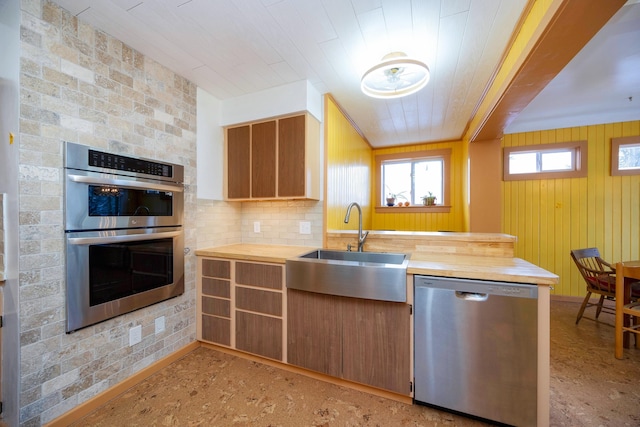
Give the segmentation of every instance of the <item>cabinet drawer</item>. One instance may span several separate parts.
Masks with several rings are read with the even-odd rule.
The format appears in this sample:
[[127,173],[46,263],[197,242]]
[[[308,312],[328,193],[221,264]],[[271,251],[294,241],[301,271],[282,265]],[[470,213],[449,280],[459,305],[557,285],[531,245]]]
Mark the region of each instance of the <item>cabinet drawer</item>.
[[202,296],[202,310],[203,314],[208,314],[230,318],[230,301],[221,299]]
[[283,266],[279,265],[258,264],[241,262],[236,262],[236,283],[241,284],[280,290],[282,289],[283,273]]
[[202,280],[202,293],[206,295],[219,297],[226,298],[230,298],[230,282],[226,280],[203,277]]
[[277,318],[263,316],[255,314],[238,311],[236,313],[236,348],[245,351],[278,360],[282,360],[282,320]]
[[278,292],[265,291],[240,287],[236,287],[236,308],[251,311],[278,316],[282,316],[282,294]]
[[205,276],[226,279],[230,279],[230,261],[207,259],[202,259],[202,275]]
[[202,315],[202,338],[203,340],[221,344],[223,345],[230,346],[231,331],[230,330],[230,320],[212,316]]

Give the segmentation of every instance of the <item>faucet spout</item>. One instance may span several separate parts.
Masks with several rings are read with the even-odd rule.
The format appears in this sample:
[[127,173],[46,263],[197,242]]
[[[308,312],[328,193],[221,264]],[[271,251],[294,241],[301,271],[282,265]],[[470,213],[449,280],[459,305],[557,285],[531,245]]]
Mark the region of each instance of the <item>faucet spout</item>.
[[354,206],[357,208],[359,216],[358,235],[358,252],[363,252],[363,247],[366,239],[368,235],[368,231],[363,232],[362,227],[362,211],[360,206],[357,202],[353,202],[348,206],[344,221],[344,223],[348,223],[350,218],[351,211]]

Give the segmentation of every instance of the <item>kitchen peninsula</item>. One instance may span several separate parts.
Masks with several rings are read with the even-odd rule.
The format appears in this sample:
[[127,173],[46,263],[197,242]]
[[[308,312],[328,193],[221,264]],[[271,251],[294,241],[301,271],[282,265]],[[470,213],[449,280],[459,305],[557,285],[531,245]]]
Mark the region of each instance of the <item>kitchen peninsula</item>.
[[[341,384],[410,403],[413,396],[413,331],[414,276],[423,275],[462,279],[485,280],[533,285],[537,287],[537,425],[547,425],[549,418],[549,303],[550,287],[558,283],[558,276],[514,256],[515,237],[501,234],[470,233],[370,231],[364,250],[372,252],[400,252],[408,255],[406,303],[375,301],[329,295],[313,294],[312,302],[301,300],[300,295],[308,293],[286,288],[286,260],[309,252],[317,248],[293,246],[238,244],[196,250],[198,258],[197,338],[224,351],[239,351],[252,358],[256,356],[286,369],[292,369]],[[353,336],[348,327],[357,317],[366,320],[358,326],[359,335],[377,337],[383,341],[365,351],[368,356],[384,344],[386,351],[372,357],[372,366],[391,373],[387,375],[371,375],[365,378],[347,370],[350,358],[363,356],[347,354],[358,349],[342,347],[333,336]],[[357,241],[357,231],[329,231],[326,235],[326,249],[342,250]],[[320,335],[313,329],[292,338],[296,331],[288,317],[295,318],[296,325],[306,322],[327,333]],[[388,324],[374,326],[376,334],[360,329],[376,321],[375,314],[368,318],[369,313],[382,313]],[[300,341],[308,340],[314,351],[300,351]],[[312,354],[323,360],[306,360],[299,358],[301,353]],[[327,343],[324,351],[318,353],[318,342]],[[328,353],[337,346],[342,353],[338,355]],[[341,323],[332,320],[345,317]],[[367,348],[367,342],[363,341],[360,346]],[[357,316],[343,314],[357,312]]]

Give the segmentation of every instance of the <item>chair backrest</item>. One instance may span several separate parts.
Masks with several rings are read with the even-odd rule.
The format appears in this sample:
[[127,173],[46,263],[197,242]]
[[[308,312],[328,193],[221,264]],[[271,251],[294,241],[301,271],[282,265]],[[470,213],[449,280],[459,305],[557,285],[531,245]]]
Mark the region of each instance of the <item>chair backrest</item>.
[[612,268],[611,265],[602,259],[597,248],[588,248],[584,249],[571,250],[571,256],[587,285],[588,291],[613,297],[615,297],[615,269]]

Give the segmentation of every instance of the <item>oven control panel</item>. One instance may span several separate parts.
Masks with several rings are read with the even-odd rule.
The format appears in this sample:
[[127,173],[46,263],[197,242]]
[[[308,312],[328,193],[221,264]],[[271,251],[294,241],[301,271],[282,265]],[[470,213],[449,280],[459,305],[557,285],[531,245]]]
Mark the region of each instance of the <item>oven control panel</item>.
[[138,159],[110,153],[106,153],[94,150],[88,150],[89,154],[89,166],[97,167],[144,174],[156,176],[168,177],[172,177],[172,166],[167,164],[160,163],[147,160]]
[[64,168],[90,172],[107,173],[119,175],[179,183],[184,183],[184,165],[146,158],[130,156],[112,152],[105,152],[96,147],[92,147],[70,142],[65,142]]

